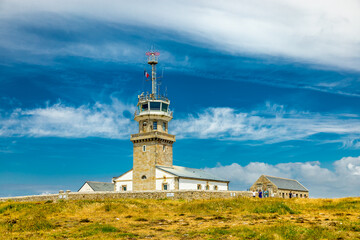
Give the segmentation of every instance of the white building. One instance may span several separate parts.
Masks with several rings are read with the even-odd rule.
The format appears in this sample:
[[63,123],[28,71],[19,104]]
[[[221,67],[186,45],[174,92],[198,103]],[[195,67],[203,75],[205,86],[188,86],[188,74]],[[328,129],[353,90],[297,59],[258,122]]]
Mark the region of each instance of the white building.
[[[172,190],[215,190],[224,191],[228,190],[228,185],[229,181],[219,178],[202,170],[198,169],[190,168],[179,166],[165,167],[167,166],[156,166],[156,190],[165,190],[163,191]],[[133,191],[133,169],[123,174],[118,177],[114,177],[113,181],[115,184],[115,191]]]

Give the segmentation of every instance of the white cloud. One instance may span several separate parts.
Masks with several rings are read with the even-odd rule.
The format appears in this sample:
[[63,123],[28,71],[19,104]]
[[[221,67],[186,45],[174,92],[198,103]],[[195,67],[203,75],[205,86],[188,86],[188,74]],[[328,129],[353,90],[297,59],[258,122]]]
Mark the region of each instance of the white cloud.
[[360,60],[358,53],[360,49],[360,4],[358,0],[339,1],[341,0],[295,1],[272,0],[268,1],[229,1],[225,2],[211,1],[142,1],[123,1],[107,0],[99,2],[94,0],[60,1],[40,1],[9,0],[2,1],[1,14],[2,19],[10,18],[29,13],[43,13],[75,15],[115,22],[154,27],[173,30],[188,36],[196,41],[233,54],[246,53],[271,55],[288,57],[302,61],[359,70]]
[[241,166],[237,162],[227,166],[219,166],[212,168],[206,168],[205,170],[231,181],[230,186],[232,189],[243,190],[247,189],[263,174],[273,176],[295,179],[302,183],[305,187],[309,189],[311,197],[336,197],[359,196],[360,192],[360,185],[356,183],[360,182],[360,157],[345,157],[333,163],[334,170],[330,170],[322,167],[319,162],[303,162],[271,164],[260,162],[252,162],[245,166]]
[[131,118],[135,109],[133,106],[124,104],[113,98],[112,104],[108,105],[106,104],[96,103],[92,106],[88,105],[84,105],[77,107],[70,107],[60,103],[43,108],[29,109],[28,110],[18,109],[14,110],[9,116],[3,116],[0,120],[0,136],[19,136],[42,137],[73,137],[77,138],[90,137],[98,137],[124,139],[129,138],[129,134],[134,132],[135,124]]
[[[183,138],[214,139],[234,141],[253,141],[257,144],[268,144],[293,140],[307,140],[312,136],[319,133],[332,134],[332,140],[327,139],[324,135],[320,138],[310,138],[314,141],[325,143],[342,143],[343,148],[359,148],[360,130],[360,116],[352,114],[324,114],[287,110],[281,105],[267,103],[265,107],[246,112],[231,108],[208,108],[196,114],[191,114],[184,118],[173,120],[169,126],[171,134],[176,134],[177,138]],[[15,109],[10,113],[6,113],[0,116],[0,136],[57,137],[82,138],[87,137],[96,137],[122,139],[128,139],[129,135],[137,131],[137,123],[131,118],[136,108],[131,104],[125,104],[113,98],[111,104],[96,103],[92,105],[83,105],[76,107],[70,106],[60,103],[42,108],[28,109]]]
[[196,114],[190,114],[187,118],[174,120],[172,124],[174,133],[180,138],[199,138],[203,139],[212,138],[243,141],[251,140],[269,143],[281,142],[291,140],[302,140],[319,133],[338,134],[337,142],[343,142],[345,147],[352,147],[356,148],[358,145],[354,139],[360,139],[360,118],[358,115],[336,114],[323,114],[307,112],[303,112],[292,110],[288,111],[281,105],[267,103],[265,108],[256,110],[249,112],[242,112],[236,109],[230,108],[208,108]]

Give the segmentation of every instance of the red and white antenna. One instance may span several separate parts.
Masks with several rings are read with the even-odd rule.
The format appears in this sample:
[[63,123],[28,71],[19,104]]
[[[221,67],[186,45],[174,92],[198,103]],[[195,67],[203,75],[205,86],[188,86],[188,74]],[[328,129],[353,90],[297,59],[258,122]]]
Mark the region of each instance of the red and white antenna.
[[146,52],[146,56],[148,57],[148,64],[152,66],[152,93],[155,98],[158,96],[157,90],[157,86],[156,69],[156,65],[158,62],[158,57],[160,54],[159,52],[150,50],[152,51],[150,51]]

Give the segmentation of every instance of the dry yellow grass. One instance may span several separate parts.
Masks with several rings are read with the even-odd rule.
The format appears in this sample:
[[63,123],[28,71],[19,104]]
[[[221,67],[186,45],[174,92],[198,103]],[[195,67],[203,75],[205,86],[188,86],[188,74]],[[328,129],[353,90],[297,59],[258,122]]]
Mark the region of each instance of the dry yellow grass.
[[360,198],[329,199],[292,199],[288,200],[276,199],[265,199],[238,198],[230,199],[196,200],[192,201],[178,200],[154,200],[126,199],[99,201],[71,201],[49,202],[23,203],[8,202],[0,203],[0,239],[7,239],[298,239],[360,239]]

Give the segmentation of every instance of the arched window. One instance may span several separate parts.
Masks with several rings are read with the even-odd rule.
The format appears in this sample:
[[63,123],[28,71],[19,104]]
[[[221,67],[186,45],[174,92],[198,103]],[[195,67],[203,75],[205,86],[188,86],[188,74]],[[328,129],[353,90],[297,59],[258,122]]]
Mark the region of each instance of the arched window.
[[143,179],[147,179],[146,175],[144,175],[140,178]]
[[146,145],[143,145],[142,149],[144,153],[145,151],[146,153]]

